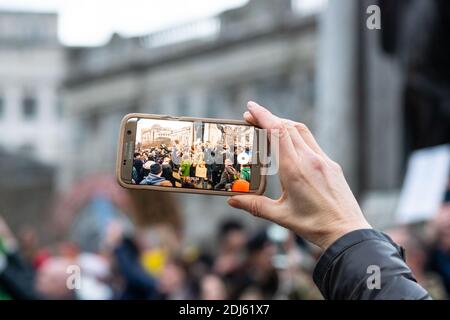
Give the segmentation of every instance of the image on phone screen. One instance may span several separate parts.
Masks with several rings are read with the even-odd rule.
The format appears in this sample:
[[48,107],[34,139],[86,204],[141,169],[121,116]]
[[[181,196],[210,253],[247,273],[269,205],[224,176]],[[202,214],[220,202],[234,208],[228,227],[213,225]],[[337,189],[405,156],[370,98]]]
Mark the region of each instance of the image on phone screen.
[[252,178],[252,155],[255,130],[254,126],[190,121],[177,121],[171,120],[139,118],[136,122],[135,137],[133,155],[133,164],[131,170],[131,184],[179,188],[200,189],[214,191],[249,192]]

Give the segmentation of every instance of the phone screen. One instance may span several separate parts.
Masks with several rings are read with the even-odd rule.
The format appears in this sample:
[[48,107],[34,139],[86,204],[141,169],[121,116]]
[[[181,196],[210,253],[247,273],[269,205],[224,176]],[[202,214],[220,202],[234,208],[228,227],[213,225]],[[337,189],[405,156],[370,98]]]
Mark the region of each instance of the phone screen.
[[134,120],[136,124],[133,158],[130,180],[132,184],[177,188],[199,189],[213,191],[242,192],[250,192],[252,188],[253,149],[254,149],[255,130],[254,126],[207,122],[140,118]]

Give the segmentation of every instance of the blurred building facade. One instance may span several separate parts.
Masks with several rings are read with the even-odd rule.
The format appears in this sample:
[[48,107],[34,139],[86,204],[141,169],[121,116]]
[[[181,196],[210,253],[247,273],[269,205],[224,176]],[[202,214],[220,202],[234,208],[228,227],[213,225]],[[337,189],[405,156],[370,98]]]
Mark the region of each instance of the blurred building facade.
[[60,139],[64,134],[64,120],[62,116],[60,91],[66,68],[65,51],[58,41],[57,14],[24,12],[0,11],[0,133],[0,213],[16,232],[31,227],[39,234],[42,242],[51,241],[47,223],[51,220],[50,205],[54,198],[54,183],[56,175],[54,168],[61,159],[60,154],[61,148]]
[[[76,178],[98,172],[113,173],[114,169],[120,120],[126,113],[137,112],[219,118],[241,119],[247,100],[251,98],[271,107],[272,111],[282,116],[304,122],[313,127],[317,34],[317,20],[315,15],[304,15],[292,5],[291,1],[253,1],[243,7],[225,12],[209,19],[136,38],[124,38],[115,34],[107,45],[95,48],[69,49],[69,70],[65,88],[64,101],[69,131],[69,140],[64,144],[71,147],[66,152],[65,168],[60,180],[61,187],[70,185]],[[223,198],[179,195],[185,217],[187,237],[200,239],[213,234],[217,222],[226,216],[237,215],[244,220],[249,218],[228,207]],[[274,187],[270,192],[277,192]]]
[[[125,114],[135,112],[218,118],[241,119],[247,100],[252,99],[268,107],[277,115],[306,123],[317,137],[324,150],[343,166],[348,181],[362,203],[364,211],[375,226],[385,226],[391,222],[402,180],[405,160],[402,100],[403,72],[399,59],[387,56],[380,46],[381,31],[366,29],[366,8],[372,2],[354,0],[328,1],[326,11],[320,11],[326,1],[318,1],[315,8],[304,6],[312,1],[293,0],[250,0],[245,6],[224,12],[217,16],[142,36],[127,38],[115,34],[105,46],[84,48],[62,48],[57,39],[57,16],[52,14],[18,13],[8,12],[0,13],[0,130],[13,133],[0,136],[0,145],[8,150],[36,154],[38,158],[53,164],[58,161],[57,183],[59,191],[65,191],[83,178],[100,174],[114,175],[117,140],[120,121]],[[193,239],[203,239],[212,235],[219,220],[226,216],[235,216],[254,224],[259,222],[228,207],[223,198],[185,195],[175,195],[181,204],[185,218],[187,236]],[[269,197],[278,194],[276,178],[270,177]]]
[[66,68],[65,51],[58,41],[57,14],[0,11],[0,131],[9,133],[0,135],[0,146],[11,152],[20,152],[45,163],[54,165],[58,160],[58,153],[60,149],[60,138],[64,131],[62,130],[64,125],[62,116],[60,91]]

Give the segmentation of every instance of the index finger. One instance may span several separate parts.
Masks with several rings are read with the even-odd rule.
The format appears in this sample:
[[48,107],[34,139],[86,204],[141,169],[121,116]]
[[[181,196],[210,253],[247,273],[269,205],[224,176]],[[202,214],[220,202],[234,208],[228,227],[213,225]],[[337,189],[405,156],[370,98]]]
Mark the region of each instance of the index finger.
[[[276,155],[279,161],[280,167],[289,166],[289,163],[297,158],[297,154],[288,131],[283,120],[279,118],[263,107],[254,102],[249,102],[248,107],[251,117],[245,116],[248,120],[252,119],[253,124],[268,131],[268,137],[271,139],[272,144],[277,142],[279,146],[279,154]],[[272,141],[274,137],[276,141]],[[278,156],[282,153],[282,157]]]

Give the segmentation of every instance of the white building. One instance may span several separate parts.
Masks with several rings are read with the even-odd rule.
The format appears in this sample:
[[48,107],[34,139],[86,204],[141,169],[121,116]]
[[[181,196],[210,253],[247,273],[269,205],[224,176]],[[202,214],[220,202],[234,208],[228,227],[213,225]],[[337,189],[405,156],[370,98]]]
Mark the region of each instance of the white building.
[[47,164],[52,164],[57,162],[58,153],[61,149],[60,137],[64,134],[60,94],[60,90],[65,71],[64,50],[57,40],[57,15],[45,13],[31,13],[0,11],[0,133],[0,147],[12,152],[23,152]]
[[164,143],[162,142],[169,139],[171,139],[172,131],[170,128],[161,127],[160,125],[154,125],[150,128],[143,128],[141,131],[141,139],[142,147],[146,148],[152,146],[154,146],[154,144],[159,144]]

